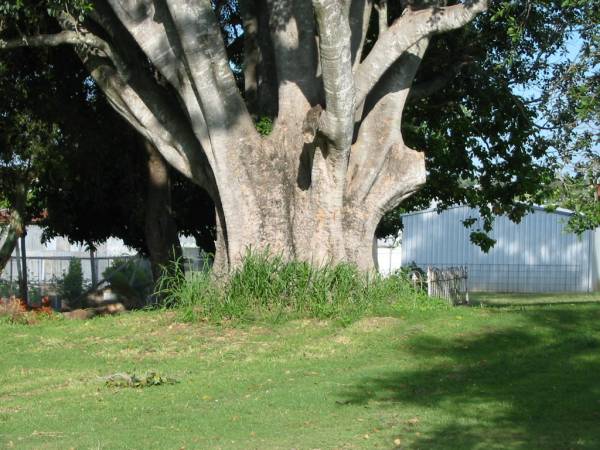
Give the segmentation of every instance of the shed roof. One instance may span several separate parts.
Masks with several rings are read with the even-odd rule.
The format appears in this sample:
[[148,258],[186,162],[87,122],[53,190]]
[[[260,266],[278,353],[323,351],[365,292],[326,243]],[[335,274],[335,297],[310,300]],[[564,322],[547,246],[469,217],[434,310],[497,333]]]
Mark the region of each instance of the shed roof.
[[[535,211],[542,211],[551,214],[556,214],[566,216],[570,216],[576,213],[574,211],[563,208],[552,208],[547,206],[539,205],[533,205],[532,208]],[[429,208],[417,211],[414,211],[402,214],[402,216],[410,216],[427,213],[433,212],[437,212],[437,207],[435,202],[433,202]],[[462,208],[471,208],[470,206],[463,204],[459,204],[446,208],[440,212],[447,210]]]

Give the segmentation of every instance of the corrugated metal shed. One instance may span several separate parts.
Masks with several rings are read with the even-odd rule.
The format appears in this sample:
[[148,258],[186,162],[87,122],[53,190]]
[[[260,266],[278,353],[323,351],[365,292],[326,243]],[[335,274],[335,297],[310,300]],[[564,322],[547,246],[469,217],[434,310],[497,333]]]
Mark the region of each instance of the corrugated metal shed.
[[526,215],[518,225],[503,216],[497,216],[491,236],[498,242],[487,254],[470,242],[470,232],[482,226],[476,223],[471,229],[465,228],[462,223],[465,219],[474,218],[481,222],[478,211],[465,206],[457,206],[440,213],[433,209],[403,215],[404,229],[402,244],[402,261],[404,266],[413,262],[420,266],[449,266],[468,265],[470,289],[476,291],[519,292],[588,292],[598,288],[598,256],[600,252],[598,238],[600,233],[591,231],[578,236],[564,231],[565,221],[571,213],[564,210],[549,212],[537,206],[533,213]]

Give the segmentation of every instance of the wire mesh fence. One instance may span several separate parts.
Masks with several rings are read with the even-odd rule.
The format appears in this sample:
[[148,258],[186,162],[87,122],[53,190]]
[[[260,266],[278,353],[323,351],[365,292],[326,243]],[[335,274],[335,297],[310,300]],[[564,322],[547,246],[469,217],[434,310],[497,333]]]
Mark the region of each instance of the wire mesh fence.
[[468,287],[470,292],[491,292],[526,293],[578,292],[587,290],[588,275],[584,267],[580,265],[537,265],[515,264],[437,264],[416,262],[415,265],[426,271],[429,265],[441,269],[457,266],[464,266],[468,273]]
[[[37,290],[43,295],[55,289],[58,282],[67,273],[70,261],[75,258],[81,262],[84,285],[90,285],[102,277],[103,272],[117,261],[122,261],[139,259],[138,256],[87,257],[47,256],[33,256],[26,259],[28,288]],[[22,276],[22,258],[12,257],[0,274],[0,283],[2,290],[2,296],[18,295],[19,291],[19,281]],[[98,279],[94,280],[92,263],[96,273]]]
[[[80,260],[83,278],[83,285],[89,287],[103,280],[105,271],[117,263],[121,265],[128,261],[134,262],[149,273],[150,268],[148,260],[138,255],[124,255],[120,256],[99,257],[73,256],[28,256],[26,260],[28,289],[41,296],[54,293],[59,282],[68,271],[71,259]],[[22,277],[22,261],[20,257],[13,256],[0,273],[0,297],[9,297],[13,295],[19,295],[20,289],[20,281]],[[182,261],[184,269],[187,273],[204,270],[210,267],[212,260],[205,254],[196,251],[187,251]]]
[[[468,275],[468,291],[473,292],[500,292],[533,293],[568,292],[586,291],[588,276],[584,267],[580,265],[536,265],[514,264],[437,264],[417,262],[413,264],[426,272],[428,267],[439,269],[448,269],[452,267],[464,267]],[[61,279],[68,270],[70,260],[74,257],[62,256],[32,256],[27,258],[28,285],[39,290],[44,295],[47,290],[55,288],[57,281]],[[141,259],[137,256],[83,257],[79,256],[75,258],[81,261],[84,283],[91,286],[93,278],[92,261],[95,266],[97,278],[101,279],[104,271],[118,260]],[[0,275],[0,295],[18,295],[21,266],[21,259],[13,256]],[[211,261],[204,256],[187,255],[184,259],[186,272],[202,270]]]

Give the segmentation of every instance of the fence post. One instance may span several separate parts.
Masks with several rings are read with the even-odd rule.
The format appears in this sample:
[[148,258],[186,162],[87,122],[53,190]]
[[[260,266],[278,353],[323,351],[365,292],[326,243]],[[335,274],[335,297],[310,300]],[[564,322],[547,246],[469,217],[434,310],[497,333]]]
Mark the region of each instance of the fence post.
[[432,274],[430,266],[428,266],[427,269],[427,288],[428,296],[431,297],[433,296],[432,283]]
[[95,251],[92,249],[90,249],[89,254],[90,254],[90,258],[92,285],[94,287],[96,287],[98,283],[97,264],[96,266]]
[[464,268],[465,283],[466,301],[468,303],[470,303],[469,295],[468,278],[468,270],[466,265]]
[[21,279],[21,298],[24,303],[29,305],[28,298],[28,288],[27,265],[26,248],[26,244],[25,240],[26,232],[24,232],[20,239],[21,249],[22,276]]
[[466,267],[461,266],[438,268],[427,266],[427,276],[428,296],[433,297],[440,297],[452,302],[454,304],[468,303],[468,272]]
[[10,266],[10,294],[12,295],[14,292],[14,285],[13,262],[13,257],[11,256],[9,260]]

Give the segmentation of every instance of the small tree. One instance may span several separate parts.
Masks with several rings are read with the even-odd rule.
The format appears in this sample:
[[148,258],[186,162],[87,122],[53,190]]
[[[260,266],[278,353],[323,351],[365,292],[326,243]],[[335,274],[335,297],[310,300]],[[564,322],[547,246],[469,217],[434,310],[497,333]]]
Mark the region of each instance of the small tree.
[[83,292],[83,275],[81,261],[75,258],[72,258],[69,263],[69,267],[67,272],[59,283],[59,292],[62,298],[66,300],[71,308],[76,309],[84,306],[84,301],[82,296]]

